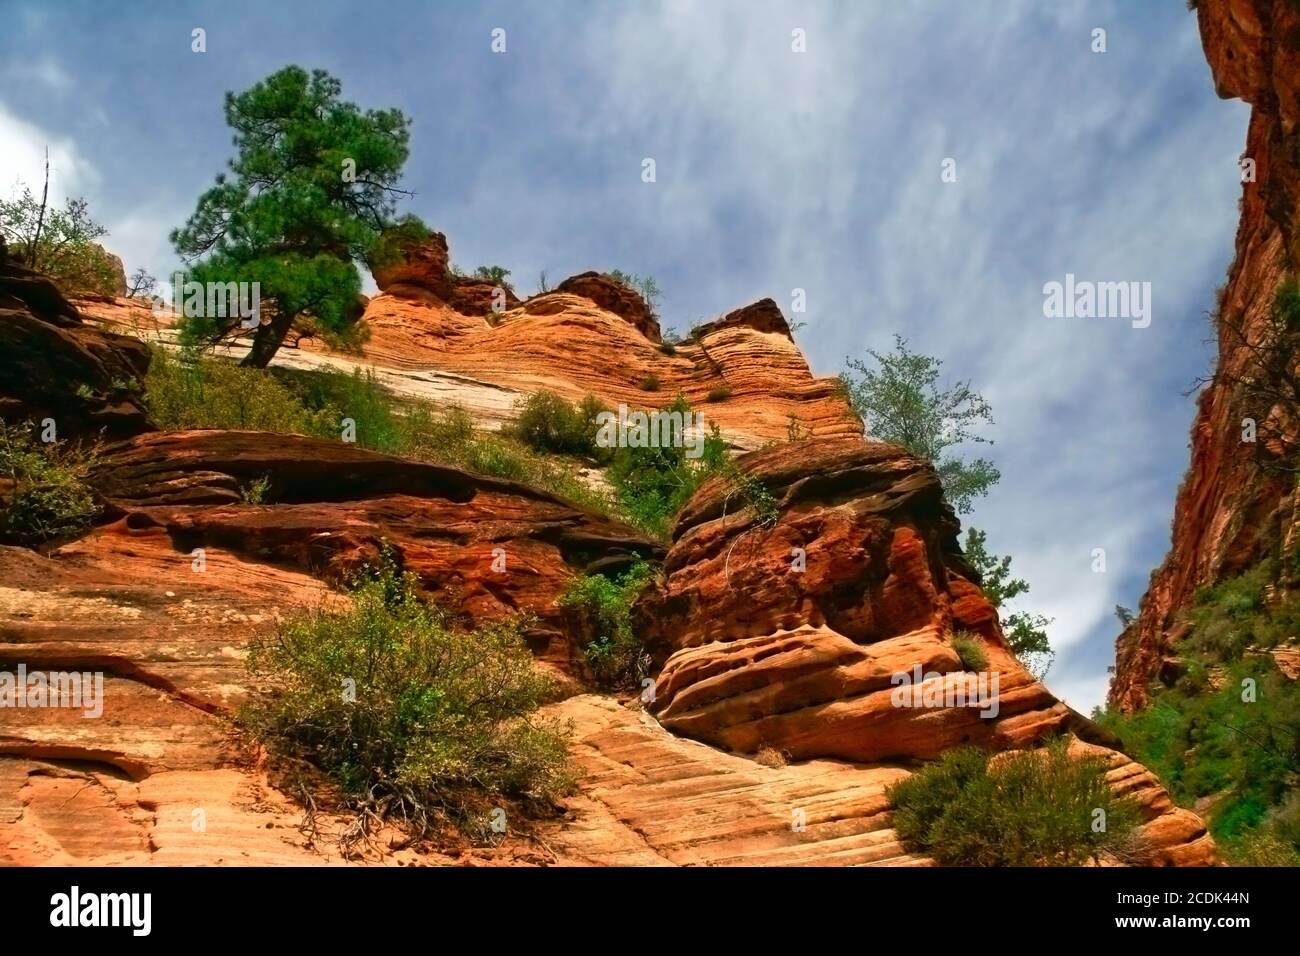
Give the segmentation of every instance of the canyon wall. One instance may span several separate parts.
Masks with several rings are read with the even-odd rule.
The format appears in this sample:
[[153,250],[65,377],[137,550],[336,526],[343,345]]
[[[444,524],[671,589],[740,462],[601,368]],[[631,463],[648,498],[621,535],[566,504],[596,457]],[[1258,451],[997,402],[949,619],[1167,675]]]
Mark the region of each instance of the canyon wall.
[[1251,347],[1264,333],[1277,287],[1296,267],[1296,214],[1300,185],[1300,6],[1287,0],[1199,0],[1197,14],[1203,46],[1219,96],[1249,102],[1252,112],[1243,157],[1243,192],[1235,255],[1217,305],[1219,343],[1214,378],[1200,393],[1190,439],[1191,462],[1176,500],[1170,551],[1151,579],[1136,618],[1117,639],[1115,675],[1110,690],[1110,704],[1128,712],[1144,707],[1151,684],[1170,672],[1175,645],[1186,629],[1178,620],[1199,587],[1239,574],[1294,536],[1297,500],[1293,482],[1260,464],[1267,450],[1243,439],[1243,419],[1265,422],[1275,409],[1254,406],[1233,383],[1249,368]]

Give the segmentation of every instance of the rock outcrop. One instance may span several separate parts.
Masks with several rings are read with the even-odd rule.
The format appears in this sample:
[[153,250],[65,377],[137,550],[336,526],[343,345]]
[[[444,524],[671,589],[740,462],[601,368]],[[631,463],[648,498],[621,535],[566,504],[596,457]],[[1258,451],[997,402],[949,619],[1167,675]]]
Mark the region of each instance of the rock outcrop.
[[[537,615],[540,623],[530,635],[541,658],[565,667],[578,655],[561,630],[555,600],[570,579],[594,566],[613,571],[640,558],[658,558],[661,547],[622,526],[587,513],[552,496],[514,482],[473,475],[462,470],[370,453],[343,442],[248,431],[193,431],[150,434],[104,449],[89,477],[92,485],[129,532],[162,528],[184,556],[193,549],[215,546],[280,566],[293,567],[338,584],[360,565],[376,563],[385,545],[431,596],[475,619],[500,618],[525,609]],[[249,506],[242,501],[244,489],[264,479],[264,504]]]
[[[566,669],[575,653],[560,628],[555,599],[576,572],[659,555],[662,549],[627,530],[525,486],[361,451],[349,444],[258,432],[196,431],[146,434],[102,448],[88,479],[105,506],[105,521],[81,538],[45,554],[0,545],[0,671],[101,673],[100,713],[88,720],[82,710],[48,707],[0,708],[0,863],[131,864],[268,864],[341,862],[332,843],[347,819],[323,812],[319,842],[302,829],[302,813],[235,736],[229,719],[249,692],[245,663],[248,641],[294,610],[342,601],[327,585],[387,546],[429,593],[478,621],[533,610],[539,622],[525,635],[544,666]],[[461,857],[408,849],[387,854],[387,862],[513,864],[555,862],[513,841],[501,848]],[[245,503],[243,490],[262,477],[268,479],[265,504]],[[190,828],[196,810],[204,814],[204,831]]]
[[[420,239],[394,239],[391,259],[383,265],[372,265],[372,275],[381,291],[400,297],[433,304],[443,304],[467,316],[489,316],[493,314],[493,298],[497,285],[481,277],[456,275],[451,269],[448,244],[444,233],[432,232]],[[507,283],[501,286],[505,308],[514,308],[520,301]]]
[[649,306],[640,294],[605,274],[590,271],[566,279],[557,286],[555,292],[571,293],[591,300],[597,307],[623,318],[652,343],[661,343],[661,333],[658,321],[652,314]]
[[928,858],[908,852],[891,827],[886,787],[908,776],[904,768],[884,765],[860,766],[829,760],[817,760],[771,767],[671,734],[648,716],[601,697],[583,694],[551,707],[551,713],[575,725],[574,759],[584,777],[580,793],[567,801],[567,820],[547,831],[546,840],[568,862],[590,865],[645,866],[687,865],[700,866],[926,866]]
[[[747,755],[769,747],[799,760],[833,758],[867,764],[892,759],[931,759],[950,747],[968,742],[997,751],[1025,748],[1055,734],[1068,734],[1103,749],[1115,762],[1115,786],[1133,794],[1143,806],[1151,862],[1209,862],[1214,846],[1195,814],[1176,808],[1151,774],[1113,751],[1118,742],[1063,704],[1019,664],[1003,639],[996,612],[975,583],[957,545],[958,526],[931,465],[889,445],[845,441],[792,443],[744,456],[738,464],[776,500],[775,516],[751,507],[735,482],[714,478],[697,492],[677,520],[661,583],[637,604],[637,618],[652,640],[659,671],[650,708],[664,726],[678,734]],[[986,663],[965,664],[953,638],[958,632],[982,646]]]
[[547,389],[574,401],[592,393],[612,408],[624,403],[635,410],[661,408],[674,400],[679,391],[739,448],[754,448],[771,441],[785,441],[792,432],[821,439],[860,436],[863,428],[831,379],[815,377],[786,329],[776,327],[779,310],[769,301],[739,312],[765,320],[722,321],[675,346],[662,345],[622,315],[602,307],[586,295],[557,291],[537,295],[496,318],[495,324],[435,302],[385,294],[372,299],[365,316],[370,335],[364,346],[365,363],[418,375],[432,369],[473,382],[507,389],[517,396]]
[[125,437],[152,428],[141,402],[139,382],[149,367],[149,348],[136,338],[105,331],[84,322],[80,313],[48,278],[7,257],[0,246],[0,419],[12,421],[53,419],[58,439],[86,436]]
[[1219,301],[1219,344],[1214,380],[1200,394],[1191,434],[1191,461],[1176,501],[1169,555],[1153,574],[1136,619],[1119,637],[1109,703],[1127,712],[1142,708],[1149,699],[1149,689],[1180,637],[1179,612],[1189,606],[1198,587],[1238,574],[1269,554],[1281,542],[1293,543],[1300,505],[1294,484],[1261,464],[1266,450],[1243,440],[1243,419],[1267,420],[1273,409],[1252,407],[1235,385],[1251,362],[1249,344],[1259,341],[1280,282],[1298,269],[1297,202],[1300,198],[1300,128],[1300,7],[1280,0],[1200,0],[1196,8],[1202,41],[1219,96],[1240,98],[1253,106],[1243,158],[1247,161],[1235,256]]

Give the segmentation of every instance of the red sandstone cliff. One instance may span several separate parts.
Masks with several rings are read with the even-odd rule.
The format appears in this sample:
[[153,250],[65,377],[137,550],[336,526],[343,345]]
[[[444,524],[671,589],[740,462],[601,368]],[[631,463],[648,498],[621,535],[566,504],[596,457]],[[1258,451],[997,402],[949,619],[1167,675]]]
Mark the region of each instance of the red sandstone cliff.
[[1199,0],[1197,12],[1202,41],[1219,96],[1240,98],[1253,106],[1243,160],[1254,160],[1254,182],[1245,177],[1235,255],[1219,305],[1219,347],[1214,379],[1201,393],[1191,435],[1191,462],[1176,502],[1170,552],[1153,575],[1136,619],[1118,639],[1116,669],[1109,702],[1127,712],[1145,705],[1149,688],[1181,634],[1177,614],[1190,603],[1197,588],[1241,572],[1295,534],[1297,499],[1280,476],[1261,466],[1257,446],[1242,441],[1242,420],[1248,416],[1263,423],[1272,409],[1254,407],[1233,384],[1249,363],[1248,343],[1258,341],[1280,281],[1297,268],[1296,215],[1300,183],[1300,7],[1285,0]]

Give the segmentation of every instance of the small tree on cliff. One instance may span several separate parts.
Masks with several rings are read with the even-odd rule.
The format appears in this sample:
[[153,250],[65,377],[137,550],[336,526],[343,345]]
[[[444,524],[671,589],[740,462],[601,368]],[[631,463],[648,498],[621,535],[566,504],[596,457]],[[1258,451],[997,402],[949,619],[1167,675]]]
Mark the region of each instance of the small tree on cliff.
[[86,199],[69,197],[62,209],[48,207],[44,199],[38,200],[29,187],[25,187],[11,200],[0,199],[0,233],[6,237],[11,256],[51,277],[64,289],[75,292],[86,291],[109,295],[116,291],[117,263],[94,241],[107,234],[107,229],[90,217]]
[[970,513],[974,498],[984,495],[1000,478],[1000,473],[987,458],[966,460],[947,453],[949,449],[967,442],[993,444],[973,430],[979,423],[992,424],[991,407],[967,382],[959,382],[946,389],[938,386],[942,360],[910,351],[903,336],[895,335],[895,349],[889,353],[867,350],[876,367],[859,360],[846,359],[847,371],[840,376],[846,397],[876,439],[898,445],[934,463],[948,499],[959,513]]
[[[191,267],[190,279],[201,283],[258,282],[262,307],[261,321],[243,365],[263,367],[269,363],[296,319],[309,317],[321,333],[346,342],[358,316],[355,306],[362,285],[355,261],[365,261],[395,212],[395,196],[410,194],[395,187],[408,154],[409,122],[398,109],[361,111],[356,105],[340,100],[341,83],[327,73],[289,66],[242,92],[226,94],[225,117],[235,134],[236,158],[199,199],[194,215],[170,236],[175,248]],[[237,330],[242,316],[186,315],[181,328],[188,341],[212,343]]]
[[[993,555],[986,549],[986,533],[973,527],[968,529],[963,551],[967,561],[979,576],[982,589],[992,605],[1001,611],[1003,604],[1029,591],[1028,582],[1011,576],[1011,557]],[[1023,665],[1040,680],[1045,677],[1054,656],[1045,630],[1053,619],[1025,611],[1001,615],[1001,624],[1009,645]]]

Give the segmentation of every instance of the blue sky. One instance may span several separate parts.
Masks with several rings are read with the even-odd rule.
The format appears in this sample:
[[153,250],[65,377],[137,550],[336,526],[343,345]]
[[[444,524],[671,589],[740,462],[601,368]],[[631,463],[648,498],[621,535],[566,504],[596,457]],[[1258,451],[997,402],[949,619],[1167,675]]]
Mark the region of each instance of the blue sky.
[[[288,63],[330,70],[359,105],[402,108],[414,121],[406,181],[412,209],[447,235],[459,265],[504,264],[525,294],[544,268],[552,282],[588,268],[618,268],[657,277],[666,324],[681,328],[766,295],[789,307],[793,288],[806,289],[808,309],[799,339],[816,371],[830,375],[867,347],[888,348],[896,331],[988,397],[997,422],[987,433],[1004,480],[969,516],[1033,586],[1021,606],[1053,616],[1058,659],[1047,683],[1085,712],[1103,699],[1116,631],[1114,604],[1134,605],[1168,545],[1173,496],[1185,468],[1193,401],[1182,393],[1210,364],[1206,313],[1232,255],[1247,107],[1215,97],[1195,25],[1182,0],[1137,3],[1057,0],[852,0],[842,3],[710,2],[245,2],[116,4],[0,0],[0,191],[37,178],[42,148],[51,147],[55,194],[84,195],[111,232],[105,243],[134,267],[165,275],[175,263],[166,239],[231,153],[221,98]],[[1085,280],[1152,282],[1152,325],[1136,330],[1124,319],[1044,319],[1042,286],[1070,272]],[[191,52],[191,29],[206,30],[207,53]],[[491,52],[491,30],[506,30],[506,53]],[[657,182],[641,182],[643,158],[655,158]],[[941,182],[943,159],[956,160],[957,182]],[[1092,572],[1093,548],[1106,549],[1106,573]],[[806,53],[792,52],[792,30],[805,30]],[[1095,28],[1106,30],[1106,53],[1091,51]]]

